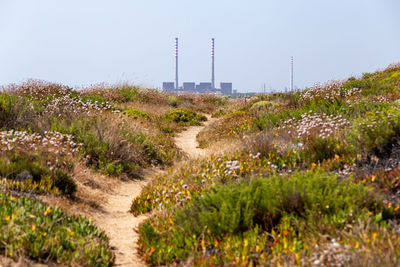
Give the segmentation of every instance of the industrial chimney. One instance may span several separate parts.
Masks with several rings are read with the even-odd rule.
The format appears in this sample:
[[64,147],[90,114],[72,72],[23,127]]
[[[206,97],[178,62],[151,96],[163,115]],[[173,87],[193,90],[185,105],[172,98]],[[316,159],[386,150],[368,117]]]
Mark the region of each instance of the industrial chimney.
[[178,38],[175,38],[175,89],[177,90],[179,89],[178,76]]
[[215,81],[214,64],[214,53],[215,41],[213,37],[211,40],[211,50],[212,66],[211,83],[211,89],[214,90],[215,88]]
[[291,78],[290,83],[290,92],[293,92],[293,55],[291,58],[291,69],[290,73],[291,77],[290,80]]

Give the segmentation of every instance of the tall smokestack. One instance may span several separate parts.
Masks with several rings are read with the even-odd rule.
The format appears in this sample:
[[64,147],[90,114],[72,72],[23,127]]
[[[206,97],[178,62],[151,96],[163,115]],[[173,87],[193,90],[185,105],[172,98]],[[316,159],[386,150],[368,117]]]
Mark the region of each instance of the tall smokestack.
[[175,38],[175,89],[177,90],[179,89],[178,76],[178,38]]
[[291,69],[290,73],[291,77],[290,84],[290,91],[293,92],[293,55],[291,58]]
[[211,88],[214,89],[215,89],[215,81],[214,64],[214,52],[215,44],[215,40],[213,37],[211,40],[211,50],[212,66],[211,83]]

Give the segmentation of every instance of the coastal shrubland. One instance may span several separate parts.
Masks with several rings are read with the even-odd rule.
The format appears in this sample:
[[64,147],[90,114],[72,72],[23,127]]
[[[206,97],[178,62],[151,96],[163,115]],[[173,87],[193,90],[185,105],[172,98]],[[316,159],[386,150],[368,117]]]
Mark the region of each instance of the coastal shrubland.
[[[28,80],[20,84],[13,84],[3,87],[0,94],[0,195],[2,203],[0,213],[1,228],[0,241],[0,253],[4,256],[17,260],[22,256],[35,262],[54,263],[75,266],[112,266],[115,256],[108,242],[108,237],[89,220],[80,215],[76,207],[87,205],[86,209],[97,209],[100,199],[90,199],[93,195],[88,194],[88,189],[105,187],[96,180],[96,172],[103,181],[141,179],[143,169],[155,167],[168,168],[183,155],[173,142],[174,135],[192,124],[199,125],[204,119],[203,112],[211,112],[220,104],[214,96],[184,95],[180,96],[161,92],[154,89],[146,89],[126,84],[114,85],[101,84],[88,87],[75,89],[64,85],[38,80]],[[53,203],[62,203],[61,208],[52,206]]]
[[[400,64],[393,64],[386,69],[341,81],[330,81],[324,84],[318,84],[298,92],[263,94],[244,99],[230,99],[226,105],[219,107],[213,115],[217,120],[202,131],[197,138],[201,147],[210,149],[211,153],[207,158],[189,161],[179,167],[157,176],[132,203],[131,212],[136,215],[151,212],[152,216],[140,226],[139,249],[145,260],[152,265],[218,266],[222,265],[251,266],[303,265],[308,266],[397,266],[400,262],[400,244],[398,240],[398,221],[400,217],[400,201],[398,197],[400,161],[399,109],[400,93]],[[230,152],[217,153],[225,146],[230,147]]]

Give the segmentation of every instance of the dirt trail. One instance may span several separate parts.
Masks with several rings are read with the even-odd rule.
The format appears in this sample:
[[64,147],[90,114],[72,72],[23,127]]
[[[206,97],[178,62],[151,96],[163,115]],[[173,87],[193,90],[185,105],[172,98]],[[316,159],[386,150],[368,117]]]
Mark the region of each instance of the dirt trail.
[[182,132],[175,137],[175,144],[189,156],[189,158],[195,159],[196,158],[207,156],[207,150],[205,149],[200,149],[196,140],[196,137],[199,132],[204,128],[215,121],[216,119],[208,115],[207,118],[208,120],[201,126],[196,126],[188,128],[187,130]]
[[138,235],[135,231],[140,223],[147,217],[143,216],[134,217],[129,211],[133,199],[139,195],[143,187],[157,174],[158,170],[147,170],[143,180],[137,181],[121,182],[108,197],[107,202],[102,207],[103,212],[96,213],[92,216],[97,226],[105,231],[110,240],[110,244],[116,256],[115,262],[115,266],[146,266],[142,261],[137,253],[136,244],[138,239]]
[[[136,231],[139,225],[146,217],[146,215],[135,217],[129,212],[131,203],[140,193],[142,189],[155,175],[162,171],[155,169],[150,169],[145,171],[144,179],[139,181],[120,182],[111,192],[106,195],[106,201],[101,207],[102,212],[92,213],[90,217],[94,220],[97,226],[105,231],[110,240],[110,244],[114,250],[116,257],[115,266],[133,266],[137,267],[146,266],[137,253],[136,244],[139,236]],[[208,121],[201,126],[191,127],[179,134],[175,139],[176,145],[186,153],[191,158],[197,158],[206,155],[206,151],[198,148],[196,137],[200,131],[214,120],[208,117]]]

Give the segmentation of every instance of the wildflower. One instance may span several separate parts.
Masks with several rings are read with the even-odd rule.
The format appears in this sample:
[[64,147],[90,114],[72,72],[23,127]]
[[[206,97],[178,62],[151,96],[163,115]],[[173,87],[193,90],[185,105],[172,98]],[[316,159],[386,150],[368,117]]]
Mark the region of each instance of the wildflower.
[[49,215],[52,211],[51,207],[48,207],[44,213],[45,217],[48,213]]

